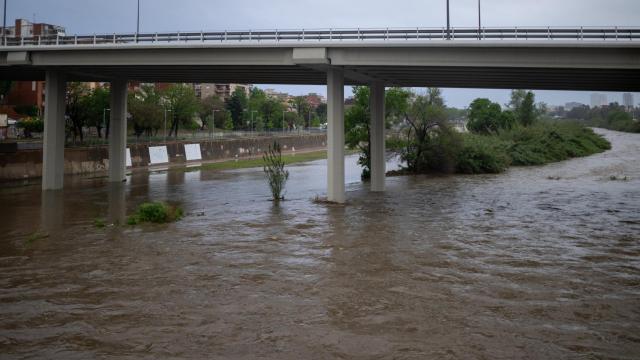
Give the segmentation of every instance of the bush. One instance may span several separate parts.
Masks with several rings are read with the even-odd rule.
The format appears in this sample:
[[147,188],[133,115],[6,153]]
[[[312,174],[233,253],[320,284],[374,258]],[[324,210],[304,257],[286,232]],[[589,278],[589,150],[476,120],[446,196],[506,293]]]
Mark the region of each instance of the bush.
[[453,173],[456,169],[456,162],[463,145],[462,135],[447,126],[441,126],[429,133],[421,143],[414,139],[408,142],[407,146],[401,153],[402,160],[406,162],[408,167],[407,170],[416,173],[426,173],[430,172],[445,173]]
[[267,177],[268,182],[272,195],[273,201],[278,202],[284,199],[283,193],[285,185],[290,173],[285,168],[285,163],[282,158],[281,147],[277,142],[274,142],[273,146],[270,146],[268,151],[263,154],[263,158],[264,164],[263,169]]
[[[512,129],[500,131],[496,134],[482,135],[470,133],[462,135],[445,128],[436,130],[420,144],[414,142],[407,144],[401,152],[401,158],[408,163],[406,171],[412,173],[453,172],[469,174],[492,173],[499,173],[504,171],[511,165],[527,166],[532,165],[541,165],[571,158],[591,155],[610,149],[611,145],[608,141],[588,128],[576,123],[551,123],[539,122],[527,127],[519,126]],[[394,140],[392,145],[399,147],[403,145],[402,141]]]
[[44,121],[37,117],[31,117],[29,118],[25,118],[19,121],[17,126],[23,129],[25,137],[30,138],[32,135],[32,133],[42,133],[44,130]]
[[177,221],[183,217],[183,213],[182,209],[162,202],[155,202],[151,203],[144,203],[139,206],[135,214],[128,218],[128,225],[135,225],[141,223],[157,223],[157,224]]
[[494,136],[485,136],[470,134],[465,134],[463,138],[463,146],[457,157],[456,172],[467,174],[494,173],[499,173],[505,171],[511,163],[511,159],[507,153],[508,144]]
[[574,157],[582,157],[610,149],[610,144],[607,140],[596,134],[590,129],[576,123],[541,123],[528,127],[520,127],[500,133],[499,138],[509,143],[508,154],[514,165],[539,165],[568,159]]

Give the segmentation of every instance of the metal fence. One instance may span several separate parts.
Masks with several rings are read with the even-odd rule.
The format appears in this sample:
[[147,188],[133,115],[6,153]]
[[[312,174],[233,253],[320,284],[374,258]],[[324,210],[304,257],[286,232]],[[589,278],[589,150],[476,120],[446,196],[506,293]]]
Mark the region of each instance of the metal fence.
[[2,38],[2,46],[47,46],[90,45],[175,44],[213,43],[234,43],[241,42],[264,43],[299,42],[337,42],[344,41],[379,42],[418,41],[499,40],[524,41],[528,40],[603,41],[632,41],[640,39],[640,28],[612,27],[580,27],[576,28],[542,27],[510,28],[442,28],[379,28],[333,29],[273,30],[264,30],[158,33],[102,34],[85,35],[13,37],[9,36]]

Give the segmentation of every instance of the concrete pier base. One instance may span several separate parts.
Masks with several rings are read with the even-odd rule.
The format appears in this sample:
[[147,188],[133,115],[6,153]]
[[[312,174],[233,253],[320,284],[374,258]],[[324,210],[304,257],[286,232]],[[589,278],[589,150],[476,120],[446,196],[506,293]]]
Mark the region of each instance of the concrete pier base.
[[344,203],[346,199],[345,192],[345,165],[344,158],[345,154],[344,115],[344,77],[343,70],[338,68],[329,68],[327,74],[327,84],[328,120],[327,137],[328,159],[328,182],[327,197],[328,201],[339,203]]
[[126,180],[126,153],[127,119],[127,80],[118,79],[111,82],[111,105],[109,131],[109,146],[108,150],[109,156],[109,182],[121,182]]
[[46,72],[46,83],[45,88],[46,104],[44,112],[43,166],[42,175],[42,190],[58,190],[63,188],[64,174],[64,157],[65,135],[65,104],[66,82],[64,74],[59,72],[51,71]]
[[381,192],[385,190],[385,175],[386,171],[385,150],[385,90],[384,83],[380,82],[371,83],[370,90],[370,101],[371,121],[370,128],[371,174],[371,191],[377,192]]

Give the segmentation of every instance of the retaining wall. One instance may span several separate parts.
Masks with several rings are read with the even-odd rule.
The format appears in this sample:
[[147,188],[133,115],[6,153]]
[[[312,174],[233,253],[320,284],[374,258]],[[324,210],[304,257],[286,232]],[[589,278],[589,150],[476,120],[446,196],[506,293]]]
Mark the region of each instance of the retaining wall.
[[[193,161],[211,161],[250,157],[262,154],[267,149],[269,145],[276,141],[282,146],[283,151],[290,151],[326,148],[326,134],[316,134],[314,135],[305,135],[249,138],[205,141],[133,144],[128,144],[127,164],[129,168],[145,167],[151,165],[159,165],[182,164]],[[0,180],[15,180],[29,178],[42,177],[42,149],[26,150],[17,150],[17,147],[7,146],[0,148]],[[65,148],[65,174],[87,174],[100,173],[109,169],[108,146],[98,146],[83,148]],[[191,147],[192,151],[188,160],[184,145],[197,144]],[[157,162],[162,158],[157,155],[166,151],[167,162]],[[157,148],[153,152],[156,156],[150,154],[149,147]],[[196,158],[199,151],[200,159]]]

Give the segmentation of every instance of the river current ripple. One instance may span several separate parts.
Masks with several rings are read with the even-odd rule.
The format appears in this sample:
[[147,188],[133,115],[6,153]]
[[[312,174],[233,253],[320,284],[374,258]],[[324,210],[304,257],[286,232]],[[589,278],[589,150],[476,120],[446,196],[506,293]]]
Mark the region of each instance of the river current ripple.
[[[292,166],[286,201],[278,208],[268,201],[268,190],[260,168],[221,172],[201,171],[135,172],[124,186],[108,186],[103,179],[72,178],[64,192],[42,195],[37,185],[3,188],[0,192],[0,359],[42,358],[55,359],[115,358],[346,359],[640,359],[640,135],[599,130],[614,144],[611,152],[540,167],[514,168],[501,175],[388,177],[388,192],[372,194],[360,180],[355,157],[347,157],[348,206],[332,206],[311,201],[325,191],[326,161]],[[96,218],[122,221],[140,202],[162,199],[182,205],[188,215],[181,222],[160,226],[93,226]]]

